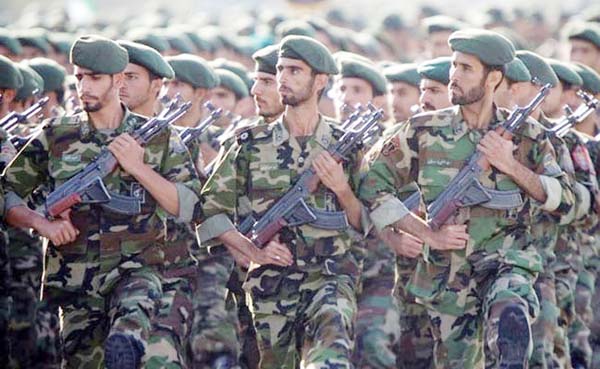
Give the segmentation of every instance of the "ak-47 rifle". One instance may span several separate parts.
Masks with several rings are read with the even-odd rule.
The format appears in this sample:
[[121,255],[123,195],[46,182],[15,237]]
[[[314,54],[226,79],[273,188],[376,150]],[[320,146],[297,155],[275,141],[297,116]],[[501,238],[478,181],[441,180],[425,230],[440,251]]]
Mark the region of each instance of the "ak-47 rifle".
[[[313,209],[304,200],[318,187],[319,179],[315,171],[311,168],[307,168],[300,176],[294,185],[265,212],[258,221],[249,215],[238,227],[239,232],[247,235],[257,247],[262,247],[285,226],[298,226],[304,224],[309,224],[322,229],[338,230],[347,228],[348,222],[344,211],[330,212]],[[327,151],[337,162],[341,162],[361,140],[364,135],[382,118],[383,112],[370,106],[369,112],[361,115],[355,123],[347,125],[345,132],[336,143],[330,145]]]
[[[459,208],[479,205],[494,209],[508,209],[516,207],[523,202],[519,191],[501,191],[485,188],[478,180],[479,176],[485,169],[489,168],[489,164],[481,152],[477,151],[469,159],[467,163],[451,181],[445,189],[427,208],[428,222],[433,229],[439,229]],[[542,102],[549,93],[551,85],[546,84],[526,107],[516,107],[497,131],[502,135],[508,138],[524,123],[529,116]]]
[[[141,204],[139,198],[109,193],[103,182],[103,178],[113,172],[118,165],[118,161],[110,151],[105,146],[97,157],[79,172],[49,194],[45,202],[46,215],[50,217],[56,217],[77,204],[101,204],[103,208],[123,214],[130,215],[140,214]],[[187,112],[191,106],[190,102],[179,104],[179,99],[175,98],[170,103],[158,116],[149,120],[133,133],[133,137],[140,145],[144,145]]]
[[220,108],[218,109],[208,101],[203,105],[210,111],[210,115],[196,126],[194,127],[189,127],[183,130],[179,135],[179,136],[183,143],[187,146],[197,138],[207,129],[223,115],[223,110]]
[[33,104],[27,109],[21,113],[13,111],[6,115],[0,122],[0,128],[4,129],[6,132],[10,132],[16,128],[19,123],[24,123],[33,116],[39,113],[45,104],[49,101],[49,97],[45,97],[40,99],[35,103]]
[[592,95],[586,92],[580,90],[576,94],[584,101],[574,112],[569,106],[565,106],[566,115],[550,129],[545,130],[554,136],[561,138],[573,127],[584,120],[600,106],[600,102]]

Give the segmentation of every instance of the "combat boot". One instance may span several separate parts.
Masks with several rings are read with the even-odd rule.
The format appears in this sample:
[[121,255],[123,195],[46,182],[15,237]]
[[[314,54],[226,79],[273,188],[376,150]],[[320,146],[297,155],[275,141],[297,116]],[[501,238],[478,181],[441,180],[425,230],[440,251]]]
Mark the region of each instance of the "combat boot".
[[108,369],[135,369],[139,368],[140,362],[144,351],[142,343],[137,339],[130,335],[129,335],[120,332],[111,334],[106,340],[105,345],[105,367]]
[[529,323],[524,311],[524,308],[519,305],[511,304],[505,307],[500,316],[498,330],[498,339],[497,343],[500,355],[499,369],[527,369],[528,365],[528,353],[531,340]]

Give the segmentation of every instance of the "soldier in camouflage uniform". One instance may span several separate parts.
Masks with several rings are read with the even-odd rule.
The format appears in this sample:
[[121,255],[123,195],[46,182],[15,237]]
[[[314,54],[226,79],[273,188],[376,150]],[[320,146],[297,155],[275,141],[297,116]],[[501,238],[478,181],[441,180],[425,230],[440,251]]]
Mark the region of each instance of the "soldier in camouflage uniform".
[[393,65],[384,69],[384,74],[390,85],[390,92],[392,99],[393,116],[395,122],[404,122],[414,114],[413,107],[419,104],[419,93],[420,76],[417,71],[417,64],[402,64],[400,65]]
[[63,106],[65,95],[65,86],[66,72],[65,68],[51,59],[45,58],[35,58],[24,62],[37,72],[44,80],[44,88],[39,93],[40,97],[49,97],[48,103],[43,106],[41,113],[45,118],[57,117],[65,114]]
[[[124,77],[122,73],[128,61],[127,51],[112,41],[98,36],[83,36],[74,43],[70,55],[78,82],[78,92],[86,112],[52,121],[15,161],[6,174],[7,195],[5,209],[7,223],[17,227],[31,228],[50,240],[44,284],[44,297],[52,306],[62,308],[63,367],[72,368],[162,368],[187,367],[183,348],[191,314],[191,286],[169,265],[190,257],[188,251],[164,243],[165,232],[163,222],[168,215],[177,216],[183,221],[191,221],[197,211],[200,185],[189,156],[173,154],[169,147],[172,141],[169,129],[161,132],[143,148],[129,135],[147,120],[130,112],[119,103],[118,92]],[[106,209],[100,205],[84,204],[62,214],[59,218],[48,220],[25,207],[21,199],[42,183],[48,182],[53,189],[60,185],[84,168],[110,142],[108,147],[120,165],[103,180],[109,192],[137,198],[141,203],[141,213],[132,216]]]
[[[356,155],[351,155],[345,165],[337,164],[323,150],[342,134],[334,127],[338,124],[318,114],[318,96],[327,83],[328,75],[338,73],[330,52],[316,40],[303,36],[286,36],[280,45],[277,78],[281,99],[286,108],[284,115],[271,124],[252,126],[238,134],[237,140],[226,153],[203,189],[205,220],[199,230],[204,239],[217,238],[226,246],[241,265],[250,265],[247,279],[244,286],[254,321],[260,353],[260,368],[351,368],[352,335],[356,309],[355,290],[359,268],[351,250],[350,232],[345,230],[321,230],[308,224],[284,228],[261,250],[236,230],[233,225],[244,212],[243,206],[248,206],[259,217],[290,188],[300,173],[311,165],[321,181],[315,192],[306,199],[308,204],[322,210],[345,210],[352,228],[362,230],[362,206],[353,194],[356,178],[348,179],[359,165]],[[244,197],[247,204],[241,204]]]
[[117,43],[128,51],[129,59],[129,63],[124,71],[125,79],[122,87],[119,92],[119,96],[121,100],[131,112],[148,117],[154,116],[157,112],[157,107],[160,105],[158,97],[162,87],[164,79],[170,79],[174,77],[174,73],[172,69],[157,51],[143,44],[121,40]]
[[422,112],[445,109],[451,106],[448,96],[449,71],[451,61],[450,57],[440,57],[435,59],[429,60],[422,63],[418,66],[417,70],[421,78],[420,83],[420,89],[419,104]]
[[[510,41],[492,31],[466,30],[454,33],[449,40],[453,53],[449,88],[452,103],[458,105],[448,109],[415,116],[396,134],[370,152],[368,169],[361,185],[360,197],[367,201],[371,210],[371,218],[378,230],[393,226],[414,234],[425,241],[424,258],[420,260],[408,288],[429,309],[435,338],[435,368],[477,368],[481,367],[526,368],[531,348],[530,322],[538,315],[539,304],[531,282],[541,270],[540,256],[530,244],[528,228],[533,202],[557,216],[568,213],[573,205],[573,195],[556,161],[552,147],[539,128],[530,119],[514,134],[513,143],[491,130],[507,119],[508,112],[493,107],[493,91],[502,79],[504,66],[514,59],[514,49]],[[503,191],[518,189],[525,195],[506,210],[488,208],[486,204],[461,208],[441,230],[452,234],[440,245],[432,241],[431,229],[418,218],[410,214],[397,197],[397,189],[415,181],[420,186],[426,204],[432,202],[448,184],[476,149],[492,166],[478,177],[483,186]]]

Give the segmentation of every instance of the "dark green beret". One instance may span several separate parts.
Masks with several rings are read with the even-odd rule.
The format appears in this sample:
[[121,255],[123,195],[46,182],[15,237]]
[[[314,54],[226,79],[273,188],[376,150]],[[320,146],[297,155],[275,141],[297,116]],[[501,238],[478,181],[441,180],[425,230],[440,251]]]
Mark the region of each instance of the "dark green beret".
[[516,52],[516,57],[520,59],[525,65],[529,71],[533,79],[538,79],[540,83],[545,84],[550,83],[552,87],[556,87],[559,82],[558,78],[553,70],[546,60],[537,54],[530,51],[520,50]]
[[256,64],[255,71],[262,72],[274,75],[277,73],[276,66],[278,59],[279,45],[270,45],[259,50],[254,53],[252,57]]
[[70,50],[73,43],[73,38],[70,34],[64,33],[52,33],[48,35],[48,40],[51,45],[55,51],[61,54],[68,55]]
[[19,41],[10,32],[5,29],[0,28],[0,45],[5,47],[10,50],[11,53],[17,55],[21,54],[22,50],[22,47]]
[[490,30],[500,34],[504,36],[511,41],[516,50],[527,50],[531,49],[529,42],[525,39],[519,34],[512,29],[507,27],[496,27]]
[[66,69],[53,60],[46,58],[35,58],[28,61],[26,64],[36,71],[44,80],[44,92],[62,90],[66,75]]
[[218,58],[208,63],[215,69],[217,68],[221,69],[225,69],[235,73],[238,77],[242,79],[248,88],[248,92],[252,87],[253,81],[250,77],[248,72],[245,66],[240,63],[222,58]]
[[50,45],[42,32],[38,29],[32,29],[34,30],[19,31],[16,36],[18,40],[22,46],[27,46],[36,48],[40,50],[46,55],[50,50]]
[[280,42],[279,58],[285,58],[298,59],[306,62],[316,73],[333,74],[338,74],[338,69],[334,60],[330,52],[325,45],[315,39],[304,36],[290,35],[292,36],[287,36]]
[[195,53],[195,48],[192,42],[186,35],[182,33],[172,32],[166,32],[161,35],[165,38],[168,43],[170,48],[175,50],[181,53]]
[[387,92],[387,81],[382,73],[374,64],[365,62],[357,59],[346,58],[339,61],[340,75],[341,77],[354,78],[359,78],[365,80],[372,86],[374,95],[376,96],[385,95]]
[[445,85],[449,84],[449,72],[451,64],[451,57],[439,57],[434,59],[426,61],[422,63],[418,66],[417,70],[421,77],[422,78],[430,79],[441,83]]
[[299,35],[311,37],[315,37],[316,31],[312,25],[307,22],[298,20],[287,20],[278,24],[275,29],[275,33],[279,39],[281,39],[289,35]]
[[169,49],[169,43],[162,37],[150,31],[140,28],[139,28],[128,31],[125,38],[134,42],[140,43],[150,47],[156,50],[160,53],[164,52]]
[[583,81],[582,89],[590,92],[595,95],[600,93],[600,74],[599,74],[591,68],[583,64],[579,63],[574,63],[573,66],[582,79]]
[[175,74],[175,79],[189,84],[196,88],[200,88],[211,89],[219,85],[219,79],[211,66],[201,57],[190,54],[182,54],[165,58],[172,68]]
[[466,29],[452,33],[449,38],[449,44],[452,50],[474,55],[480,59],[482,63],[491,66],[501,66],[507,64],[515,58],[515,50],[513,44],[505,37],[496,32],[480,29]]
[[32,96],[35,91],[41,92],[44,91],[44,81],[42,77],[37,72],[27,65],[22,63],[15,64],[20,71],[23,78],[23,84],[17,91],[15,100],[19,101],[23,101]]
[[121,40],[117,43],[128,51],[129,62],[135,64],[139,65],[145,68],[150,72],[155,75],[162,78],[172,79],[174,75],[173,69],[171,67],[159,53],[158,51],[148,46],[139,43]]
[[122,72],[126,67],[129,61],[127,51],[122,47],[118,45],[115,41],[96,35],[87,35],[79,37],[74,43],[70,52],[70,62],[80,67],[92,70],[96,73],[105,74],[114,74]]
[[575,22],[565,26],[565,32],[568,39],[578,39],[586,41],[591,43],[600,49],[600,25],[590,22]]
[[520,58],[516,58],[506,65],[505,76],[509,81],[516,82],[532,82],[532,76],[529,70]]
[[229,90],[233,92],[238,100],[243,98],[249,96],[249,94],[247,86],[241,78],[236,74],[228,70],[218,68],[220,69],[215,69],[215,73],[216,73],[220,81],[219,86]]
[[382,23],[383,29],[388,30],[400,30],[405,28],[406,26],[404,21],[400,15],[398,14],[389,14],[383,19]]
[[437,32],[450,31],[456,31],[466,27],[464,24],[455,18],[443,15],[438,15],[425,18],[422,21],[427,33],[430,34]]
[[395,82],[404,82],[410,84],[419,88],[421,77],[417,70],[418,68],[417,64],[411,63],[406,64],[398,64],[388,67],[384,69],[384,74],[388,81],[392,83]]
[[196,48],[196,49],[200,51],[204,51],[213,52],[214,50],[214,46],[208,38],[202,37],[197,33],[190,30],[186,30],[185,32],[184,30],[185,35],[190,39]]
[[19,70],[14,62],[9,59],[5,57],[0,55],[0,88],[18,90],[23,84],[23,78]]
[[579,86],[583,85],[583,81],[581,77],[574,68],[572,64],[559,61],[555,59],[546,59],[560,80],[574,86]]

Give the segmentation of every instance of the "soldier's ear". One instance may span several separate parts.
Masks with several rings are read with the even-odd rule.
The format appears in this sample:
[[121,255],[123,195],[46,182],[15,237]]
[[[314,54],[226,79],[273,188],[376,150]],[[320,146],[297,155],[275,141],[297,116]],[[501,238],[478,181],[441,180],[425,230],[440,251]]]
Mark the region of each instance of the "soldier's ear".
[[486,78],[486,84],[491,87],[493,91],[499,86],[502,81],[504,76],[502,72],[498,70],[493,70],[488,73],[488,74]]
[[121,72],[122,73],[119,73],[113,74],[113,83],[116,88],[119,89],[123,86],[125,78],[125,74]]

